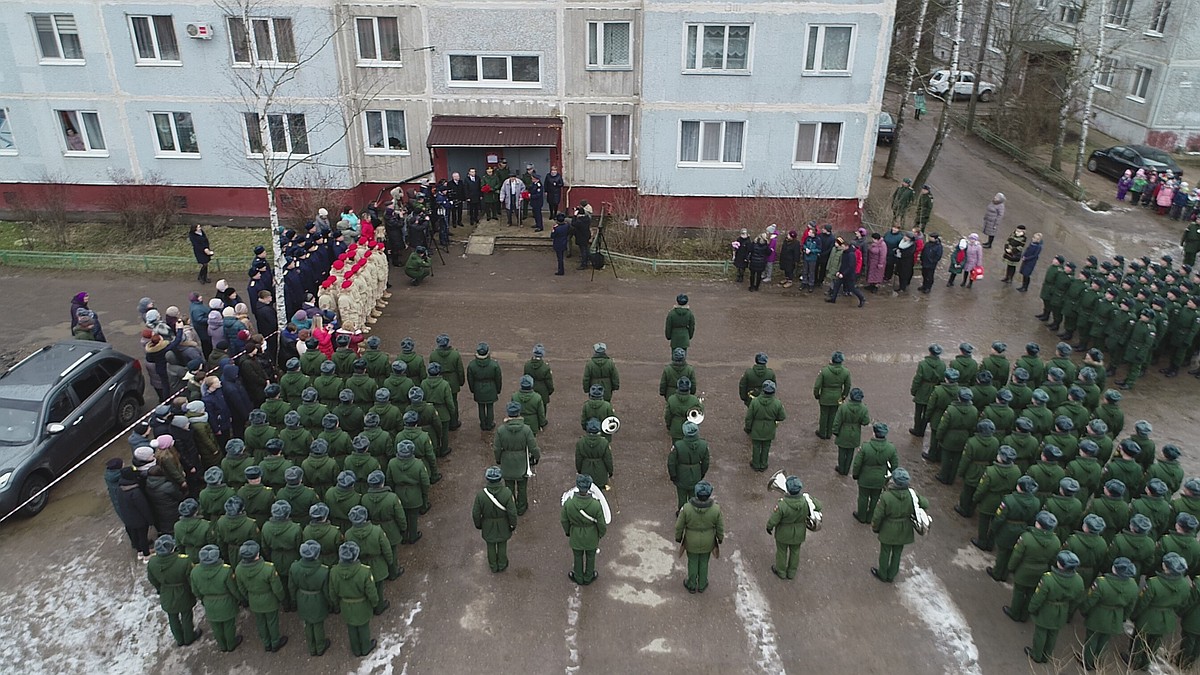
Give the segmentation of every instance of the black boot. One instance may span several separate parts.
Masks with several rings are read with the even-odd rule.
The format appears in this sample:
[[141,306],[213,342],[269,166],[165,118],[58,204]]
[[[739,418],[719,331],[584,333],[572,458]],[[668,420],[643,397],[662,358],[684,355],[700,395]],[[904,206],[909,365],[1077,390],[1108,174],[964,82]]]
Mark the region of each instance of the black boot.
[[1173,365],[1169,368],[1168,368],[1166,374],[1165,372],[1166,377],[1171,378],[1178,376],[1179,368]]
[[1065,341],[1069,341],[1073,338],[1074,330],[1068,330],[1063,333],[1061,333],[1057,336],[1062,340]]
[[994,241],[994,235],[989,235],[987,239],[986,243],[983,244],[983,248],[989,249],[993,247],[992,246]]
[[1054,331],[1058,330],[1062,319],[1060,319],[1047,326],[1049,330]]

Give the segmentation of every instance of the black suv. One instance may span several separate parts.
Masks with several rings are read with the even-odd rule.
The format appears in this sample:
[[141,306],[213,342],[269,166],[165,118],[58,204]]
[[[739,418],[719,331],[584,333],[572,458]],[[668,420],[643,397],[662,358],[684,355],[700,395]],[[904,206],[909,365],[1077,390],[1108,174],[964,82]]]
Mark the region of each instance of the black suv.
[[[140,362],[101,342],[67,340],[41,348],[0,375],[0,517],[5,516],[58,477],[110,430],[124,428],[135,420],[144,404],[144,380]],[[23,508],[22,515],[37,515],[45,506],[49,498],[46,492]]]

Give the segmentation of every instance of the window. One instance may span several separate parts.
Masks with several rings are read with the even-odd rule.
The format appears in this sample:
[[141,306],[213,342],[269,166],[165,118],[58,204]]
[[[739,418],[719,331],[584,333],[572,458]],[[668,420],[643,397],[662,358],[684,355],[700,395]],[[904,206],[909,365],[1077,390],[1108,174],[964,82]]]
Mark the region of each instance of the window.
[[1105,18],[1106,25],[1113,27],[1124,28],[1128,23],[1133,5],[1133,0],[1111,0],[1111,4],[1108,7],[1109,11]]
[[749,69],[749,58],[751,25],[687,24],[685,34],[685,62],[684,69],[690,71],[745,71]]
[[238,64],[251,64],[264,65],[298,63],[293,36],[291,18],[258,18],[228,17],[228,23],[234,62]]
[[1130,95],[1127,97],[1138,102],[1144,102],[1148,92],[1149,86],[1153,73],[1153,69],[1142,66],[1137,66],[1134,70],[1134,77]]
[[1074,24],[1079,22],[1080,18],[1078,7],[1072,4],[1060,4],[1059,9],[1059,21],[1061,22]]
[[630,157],[631,137],[631,115],[599,114],[588,116],[588,157],[594,159],[626,159]]
[[198,156],[199,151],[195,136],[195,132],[190,113],[184,112],[154,112],[150,114],[157,142],[157,152],[158,156],[169,155],[187,155]]
[[86,111],[61,110],[56,111],[64,137],[67,155],[87,153],[108,156],[102,131],[97,112]]
[[804,69],[805,73],[848,73],[850,69],[849,63],[853,30],[852,26],[809,25],[808,42]]
[[40,49],[42,61],[58,62],[73,61],[83,61],[82,49],[74,16],[70,14],[33,14],[32,17]]
[[1035,9],[1044,11],[1048,8],[1049,0],[1036,0]]
[[[304,114],[286,113],[269,113],[264,116],[257,113],[243,113],[249,151],[251,155],[309,155],[309,147],[305,118]],[[270,142],[269,147],[264,146],[264,139]]]
[[63,422],[75,410],[75,404],[71,397],[69,388],[64,388],[53,398],[48,410],[46,422],[49,424]]
[[842,123],[822,122],[817,123],[801,122],[798,126],[794,161],[794,165],[837,165],[839,157]]
[[746,123],[739,121],[683,121],[681,125],[680,164],[707,165],[741,165],[744,127]]
[[139,64],[169,62],[179,63],[180,59],[178,44],[174,30],[172,17],[168,15],[157,15],[153,16],[129,16],[136,59]]
[[92,367],[73,381],[71,385],[77,399],[82,405],[86,400],[110,380],[110,375],[102,368],[98,365]]
[[11,127],[9,110],[6,108],[0,108],[0,154],[16,154],[17,150]]
[[401,66],[401,53],[398,29],[398,19],[394,17],[357,17],[356,22],[356,37],[358,48],[358,65],[378,65]]
[[1105,57],[1102,59],[1097,78],[1096,86],[1102,89],[1110,91],[1113,85],[1118,64],[1117,58]]
[[592,69],[631,69],[631,23],[626,21],[619,22],[588,22],[588,53],[587,68]]
[[536,88],[540,86],[540,56],[534,55],[450,54],[448,58],[449,62],[450,86],[490,86]]
[[408,154],[408,150],[404,110],[385,110],[383,111],[366,111],[364,119],[366,127],[367,154]]
[[1151,15],[1151,20],[1148,32],[1159,35],[1164,33],[1167,23],[1167,18],[1170,5],[1170,0],[1156,0],[1153,11]]

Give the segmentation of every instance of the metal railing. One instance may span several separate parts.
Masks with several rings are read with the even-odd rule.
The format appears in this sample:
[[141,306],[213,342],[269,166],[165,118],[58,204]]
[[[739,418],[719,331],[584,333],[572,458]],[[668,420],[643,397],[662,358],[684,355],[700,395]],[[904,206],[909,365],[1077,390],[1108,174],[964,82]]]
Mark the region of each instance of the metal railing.
[[[173,256],[135,255],[77,252],[54,252],[11,250],[0,250],[0,266],[119,271],[136,272],[163,272],[192,271],[197,265],[193,257]],[[234,258],[214,258],[209,265],[213,272],[220,273],[226,270],[248,269],[251,261],[250,257]]]

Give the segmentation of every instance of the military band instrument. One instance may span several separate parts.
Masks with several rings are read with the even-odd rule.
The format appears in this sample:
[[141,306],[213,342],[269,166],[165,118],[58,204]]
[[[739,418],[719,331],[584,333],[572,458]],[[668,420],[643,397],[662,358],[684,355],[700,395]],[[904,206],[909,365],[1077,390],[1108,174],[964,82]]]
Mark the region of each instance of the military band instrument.
[[532,468],[531,459],[531,455],[527,447],[526,449],[526,468],[525,477],[528,478],[533,477],[536,475]]
[[612,435],[620,429],[621,423],[619,419],[615,416],[608,416],[601,423],[602,432],[607,435]]
[[705,417],[704,412],[698,408],[694,408],[689,410],[686,417],[687,421],[697,425],[698,426],[704,421]]
[[[604,521],[606,525],[611,523],[611,512],[610,507],[601,489],[594,484],[589,488],[588,493],[591,497],[599,501],[602,508]],[[578,491],[577,487],[572,487],[563,493],[561,497],[560,505],[564,505],[570,497]]]
[[[823,514],[817,510],[814,502],[808,493],[802,493],[802,496],[805,500],[808,506],[808,515],[806,519],[806,528],[814,532],[820,530],[823,522]],[[776,489],[785,494],[791,496],[786,487],[787,476],[785,470],[779,470],[768,479],[767,487],[769,491],[772,488]]]
[[768,490],[774,488],[787,495],[786,482],[786,472],[781,469],[771,476],[767,483]]

